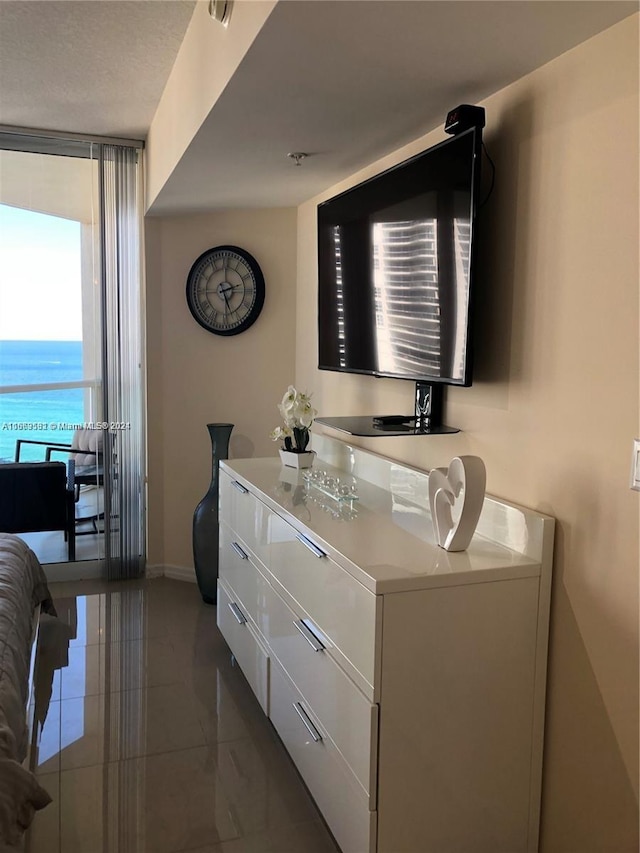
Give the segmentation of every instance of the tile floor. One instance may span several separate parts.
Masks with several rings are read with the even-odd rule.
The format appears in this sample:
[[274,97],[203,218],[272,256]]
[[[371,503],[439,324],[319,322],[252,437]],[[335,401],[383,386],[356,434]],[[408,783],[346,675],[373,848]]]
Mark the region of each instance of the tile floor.
[[237,666],[215,624],[215,609],[202,603],[196,585],[164,579],[114,584],[92,581],[50,585],[60,618],[43,617],[35,696],[37,717],[31,763],[41,782],[53,797],[53,803],[37,814],[25,840],[25,853],[320,853],[339,852],[279,739]]

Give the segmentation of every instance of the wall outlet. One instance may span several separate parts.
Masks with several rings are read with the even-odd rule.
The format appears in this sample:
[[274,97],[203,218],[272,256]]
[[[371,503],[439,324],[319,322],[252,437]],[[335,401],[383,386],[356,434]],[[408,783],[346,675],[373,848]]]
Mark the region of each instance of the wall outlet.
[[640,491],[640,439],[634,439],[632,461],[631,467],[630,488],[635,490]]

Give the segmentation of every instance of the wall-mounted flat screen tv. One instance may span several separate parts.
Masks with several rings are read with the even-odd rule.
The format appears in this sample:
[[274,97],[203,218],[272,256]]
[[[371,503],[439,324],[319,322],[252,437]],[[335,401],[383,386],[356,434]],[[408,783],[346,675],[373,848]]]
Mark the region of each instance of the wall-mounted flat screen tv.
[[318,210],[319,310],[319,369],[457,385],[470,385],[472,376],[471,339],[471,312],[474,265],[474,221],[480,182],[481,128],[472,128],[319,205]]

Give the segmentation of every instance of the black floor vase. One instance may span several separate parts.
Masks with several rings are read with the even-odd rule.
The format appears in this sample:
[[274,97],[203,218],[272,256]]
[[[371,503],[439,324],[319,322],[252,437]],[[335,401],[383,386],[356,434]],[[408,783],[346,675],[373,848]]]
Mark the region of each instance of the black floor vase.
[[208,604],[216,604],[217,593],[219,533],[218,521],[219,461],[227,459],[230,436],[234,425],[227,423],[206,424],[210,435],[212,450],[212,470],[211,481],[208,491],[196,508],[193,519],[193,547],[195,571],[200,592],[204,601]]

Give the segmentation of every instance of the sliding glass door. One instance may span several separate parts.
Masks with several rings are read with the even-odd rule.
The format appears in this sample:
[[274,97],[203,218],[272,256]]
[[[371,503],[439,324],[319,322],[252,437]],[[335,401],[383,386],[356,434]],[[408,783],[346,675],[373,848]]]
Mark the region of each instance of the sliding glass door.
[[[102,141],[36,137],[28,133],[0,133],[0,465],[7,471],[17,462],[16,483],[21,483],[31,462],[65,464],[67,472],[66,491],[73,493],[74,530],[13,530],[10,525],[28,527],[30,518],[9,518],[0,500],[0,529],[18,533],[33,547],[42,563],[62,563],[69,558],[85,562],[76,574],[106,574],[113,577],[140,575],[144,554],[144,447],[140,237],[140,151],[136,147],[106,144]],[[24,494],[26,510],[29,515],[29,496]]]

